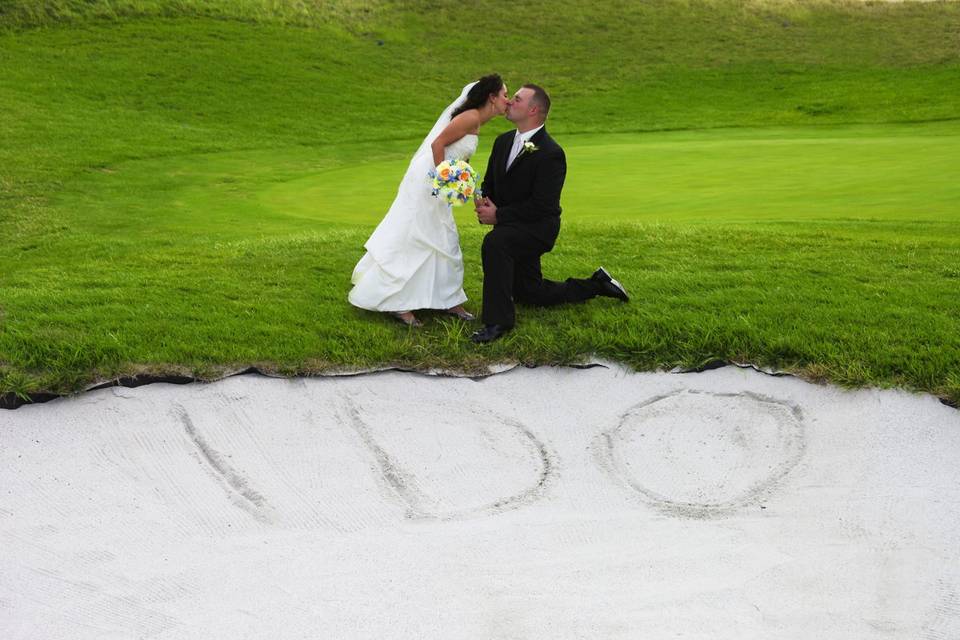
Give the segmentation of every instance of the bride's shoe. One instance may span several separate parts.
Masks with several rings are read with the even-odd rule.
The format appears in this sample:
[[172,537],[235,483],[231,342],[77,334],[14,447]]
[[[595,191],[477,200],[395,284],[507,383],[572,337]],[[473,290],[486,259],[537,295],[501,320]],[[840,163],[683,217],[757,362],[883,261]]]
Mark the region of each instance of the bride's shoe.
[[413,313],[409,311],[395,311],[390,313],[392,316],[404,324],[410,327],[420,327],[424,325],[417,319]]
[[476,320],[476,316],[465,310],[461,304],[457,306],[446,310],[446,313],[457,317],[464,321],[471,322]]

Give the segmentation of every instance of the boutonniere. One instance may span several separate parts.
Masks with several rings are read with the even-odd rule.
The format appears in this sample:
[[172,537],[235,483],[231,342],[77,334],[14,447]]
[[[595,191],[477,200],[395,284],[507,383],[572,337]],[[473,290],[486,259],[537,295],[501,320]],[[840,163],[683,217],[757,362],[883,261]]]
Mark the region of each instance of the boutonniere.
[[532,153],[540,149],[534,144],[530,141],[525,141],[523,145],[521,153],[526,154]]

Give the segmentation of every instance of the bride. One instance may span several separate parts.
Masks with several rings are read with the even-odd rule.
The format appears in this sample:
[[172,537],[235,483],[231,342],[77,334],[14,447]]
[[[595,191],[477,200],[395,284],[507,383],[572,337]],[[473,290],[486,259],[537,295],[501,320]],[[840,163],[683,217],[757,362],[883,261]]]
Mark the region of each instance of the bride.
[[445,159],[468,159],[476,151],[480,126],[494,117],[505,113],[508,102],[506,88],[500,76],[494,73],[467,85],[456,100],[444,111],[413,157],[399,186],[397,195],[386,215],[365,244],[366,253],[354,269],[349,300],[355,307],[389,313],[409,326],[422,326],[412,311],[420,309],[439,309],[466,320],[475,319],[462,305],[467,299],[462,287],[464,269],[457,228],[449,204],[432,195],[428,172]]

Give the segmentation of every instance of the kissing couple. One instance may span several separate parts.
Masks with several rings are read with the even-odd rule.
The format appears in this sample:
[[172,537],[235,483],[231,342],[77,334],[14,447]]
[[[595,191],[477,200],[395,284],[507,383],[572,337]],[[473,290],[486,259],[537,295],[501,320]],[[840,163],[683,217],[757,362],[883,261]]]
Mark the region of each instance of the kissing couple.
[[554,247],[560,228],[560,198],[566,174],[565,152],[548,134],[544,125],[552,103],[544,88],[526,83],[509,99],[502,77],[493,73],[465,86],[458,98],[445,109],[412,158],[391,207],[364,246],[366,252],[353,271],[349,302],[359,308],[388,313],[409,326],[422,326],[413,311],[424,309],[440,310],[470,322],[476,318],[462,306],[467,299],[463,289],[464,266],[457,228],[449,204],[433,195],[428,173],[443,161],[468,160],[477,150],[480,126],[502,114],[517,127],[499,136],[494,142],[475,207],[479,223],[491,227],[482,243],[483,288],[482,327],[470,336],[475,343],[493,342],[516,326],[515,303],[545,306],[584,301],[601,295],[627,301],[627,291],[601,267],[586,279],[569,278],[563,282],[547,280],[542,276],[540,258]]

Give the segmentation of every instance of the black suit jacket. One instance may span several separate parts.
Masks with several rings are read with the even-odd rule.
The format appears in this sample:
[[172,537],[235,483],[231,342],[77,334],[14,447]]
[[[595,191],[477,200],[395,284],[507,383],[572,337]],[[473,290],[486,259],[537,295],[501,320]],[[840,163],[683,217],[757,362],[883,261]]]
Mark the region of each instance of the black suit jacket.
[[506,164],[515,136],[515,131],[509,131],[499,136],[494,142],[487,168],[481,187],[484,195],[490,198],[497,207],[497,226],[509,226],[523,229],[546,247],[546,251],[551,250],[559,233],[561,212],[560,197],[566,174],[566,163],[564,151],[549,135],[543,127],[530,140],[538,149],[521,153],[507,171]]

